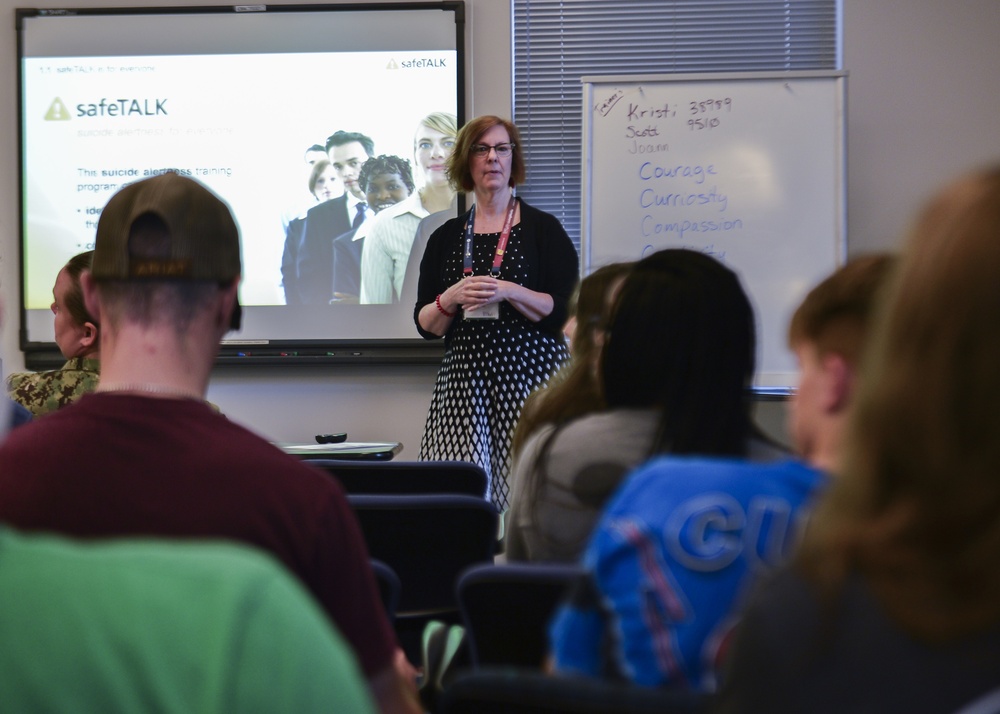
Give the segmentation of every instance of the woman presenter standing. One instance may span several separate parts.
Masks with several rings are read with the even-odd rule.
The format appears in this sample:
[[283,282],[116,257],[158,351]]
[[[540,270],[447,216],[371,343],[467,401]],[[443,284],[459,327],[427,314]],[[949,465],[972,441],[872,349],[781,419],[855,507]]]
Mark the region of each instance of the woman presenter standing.
[[526,171],[517,128],[512,123],[495,116],[483,116],[471,121],[460,130],[448,166],[448,177],[457,187],[474,193],[475,204],[469,212],[445,223],[431,235],[422,259],[414,315],[418,330],[425,339],[445,338],[446,349],[433,394],[420,450],[421,460],[463,460],[480,464],[490,477],[490,498],[503,511],[507,506],[511,435],[527,394],[544,384],[569,356],[561,329],[567,317],[567,303],[578,279],[578,258],[575,248],[558,220],[515,197],[512,188],[524,181]]

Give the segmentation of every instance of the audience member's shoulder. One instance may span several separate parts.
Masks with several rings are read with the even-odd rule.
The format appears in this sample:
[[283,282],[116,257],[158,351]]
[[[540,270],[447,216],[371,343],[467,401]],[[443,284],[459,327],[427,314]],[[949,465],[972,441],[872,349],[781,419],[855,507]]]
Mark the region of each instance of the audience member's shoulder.
[[519,460],[533,462],[537,456],[542,446],[551,435],[555,429],[554,425],[550,423],[546,423],[537,427],[524,442],[524,446]]
[[[75,711],[103,711],[94,704],[113,700],[132,701],[139,691],[155,699],[166,694],[180,712],[211,701],[227,701],[226,710],[239,710],[253,696],[253,711],[369,711],[371,705],[353,654],[303,587],[268,554],[233,543],[132,540],[86,542],[45,535],[25,535],[0,528],[4,564],[0,595],[33,602],[30,610],[22,606],[4,620],[38,652],[50,652],[43,660],[32,660],[35,673],[46,679],[58,674],[66,688],[47,696],[22,679],[11,688],[17,701],[47,702],[43,709],[61,710],[72,698]],[[77,657],[91,639],[100,643],[101,657]],[[254,683],[271,673],[276,686],[258,690]],[[141,631],[121,615],[123,609],[146,624]],[[115,681],[127,659],[130,676],[126,681]],[[8,656],[29,653],[25,645],[8,649]],[[17,670],[7,667],[0,679],[17,676]]]
[[649,436],[658,424],[659,413],[655,409],[624,408],[591,413],[574,420],[566,426],[566,430],[576,436],[585,437],[592,437],[600,442],[608,438],[608,434],[622,431],[637,432]]
[[765,492],[780,488],[790,488],[807,492],[824,482],[823,474],[804,462],[791,458],[765,463],[757,463],[741,458],[667,455],[653,458],[640,467],[631,475],[621,491],[623,497],[644,498],[651,490],[680,496],[709,490],[728,491],[754,491]]
[[75,407],[77,403],[70,404],[63,408],[36,418],[28,409],[11,400],[8,407],[11,411],[12,420],[11,427],[19,427],[9,432],[0,447],[0,453],[9,454],[16,453],[23,449],[36,449],[40,443],[44,443],[53,429],[71,408]]
[[210,611],[213,604],[237,608],[241,602],[286,577],[283,570],[269,554],[237,544],[219,541],[177,542],[153,539],[128,539],[109,541],[80,541],[59,536],[33,534],[27,535],[3,527],[0,531],[0,543],[3,547],[5,571],[8,575],[30,573],[30,589],[42,594],[57,584],[76,583],[81,593],[90,593],[100,583],[114,591],[116,599],[142,601],[149,610],[168,604],[164,600],[185,592],[189,594],[199,593],[201,612]]
[[744,612],[746,637],[756,640],[757,647],[761,645],[759,637],[763,634],[793,651],[801,651],[815,643],[816,634],[814,628],[822,617],[823,609],[831,604],[821,593],[818,585],[806,579],[791,562],[765,573],[754,587]]
[[288,454],[277,445],[251,430],[220,415],[212,415],[226,423],[225,428],[233,437],[232,448],[243,457],[259,460],[260,465],[275,468],[277,473],[309,481],[329,490],[339,490],[339,483],[328,476],[321,470],[311,465],[307,461]]
[[753,462],[770,462],[789,459],[792,455],[789,449],[778,443],[763,436],[753,436],[747,442],[747,459]]
[[54,573],[65,572],[65,568],[78,566],[80,573],[93,573],[100,568],[115,569],[127,562],[134,573],[157,578],[166,568],[178,564],[187,570],[190,578],[210,578],[225,577],[254,579],[275,577],[279,571],[273,558],[261,551],[226,542],[179,543],[154,539],[119,540],[107,542],[78,541],[60,536],[32,534],[28,535],[6,528],[0,528],[0,542],[3,546],[5,560],[9,563],[14,560],[34,565],[52,564]]
[[5,384],[8,391],[12,391],[22,384],[37,376],[37,373],[27,372],[15,372],[7,375],[5,379]]
[[41,387],[50,381],[45,372],[20,372],[9,374],[6,378],[5,383],[8,394],[12,399],[19,403],[38,399]]

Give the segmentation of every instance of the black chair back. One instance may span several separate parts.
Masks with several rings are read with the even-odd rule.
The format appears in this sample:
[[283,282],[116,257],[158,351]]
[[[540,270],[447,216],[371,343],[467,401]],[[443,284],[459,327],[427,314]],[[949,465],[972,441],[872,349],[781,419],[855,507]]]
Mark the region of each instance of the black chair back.
[[562,564],[532,564],[474,565],[461,575],[457,584],[457,595],[473,666],[508,665],[540,670],[548,652],[548,625],[556,609],[576,581],[587,574],[581,566]]
[[492,561],[495,552],[498,514],[494,506],[482,497],[451,495],[349,495],[348,499],[356,515],[368,547],[370,557],[384,562],[398,575],[401,585],[397,616],[416,611],[457,610],[455,586],[458,575],[470,565]]
[[379,494],[388,495],[417,494],[452,494],[485,497],[487,486],[487,475],[481,467],[472,463],[456,461],[384,461],[350,461],[331,459],[311,459],[309,463],[335,476],[348,494]]
[[379,591],[379,596],[390,622],[394,622],[400,596],[401,584],[398,576],[392,568],[380,560],[370,559],[370,563],[374,574]]

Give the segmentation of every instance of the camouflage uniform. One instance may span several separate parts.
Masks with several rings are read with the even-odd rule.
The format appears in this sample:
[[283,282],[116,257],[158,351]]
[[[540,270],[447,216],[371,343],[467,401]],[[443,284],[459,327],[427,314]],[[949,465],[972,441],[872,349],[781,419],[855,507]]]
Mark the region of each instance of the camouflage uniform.
[[57,410],[75,401],[84,394],[92,391],[97,387],[99,380],[100,361],[96,359],[79,357],[68,360],[61,369],[42,372],[28,372],[11,374],[6,381],[8,393],[13,400],[30,410],[35,417]]

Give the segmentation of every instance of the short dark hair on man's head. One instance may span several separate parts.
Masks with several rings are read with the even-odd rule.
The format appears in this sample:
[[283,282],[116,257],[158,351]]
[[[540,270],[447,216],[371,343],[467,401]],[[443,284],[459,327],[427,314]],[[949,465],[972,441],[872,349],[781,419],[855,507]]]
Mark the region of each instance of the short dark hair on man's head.
[[636,263],[626,278],[612,311],[601,360],[601,379],[608,407],[656,408],[660,413],[660,425],[653,452],[743,455],[751,432],[749,387],[754,373],[756,344],[754,312],[736,274],[709,255],[686,249],[664,249]]
[[412,174],[412,169],[409,161],[394,155],[382,155],[369,158],[363,165],[359,173],[358,182],[363,191],[367,191],[369,181],[372,177],[385,174],[398,174],[411,193],[415,190],[415,184]]
[[867,331],[878,297],[896,263],[895,257],[887,253],[878,253],[853,258],[811,290],[794,314],[790,322],[788,340],[792,348],[804,343],[811,343],[821,355],[832,353],[840,355],[853,367],[857,366],[866,341]]
[[80,280],[80,276],[83,271],[90,268],[93,259],[94,251],[90,250],[73,256],[62,269],[70,279],[71,284],[70,288],[64,295],[64,301],[71,318],[75,324],[81,326],[88,322],[98,326],[97,320],[89,313],[84,302]]
[[327,138],[325,148],[328,153],[334,146],[341,146],[349,143],[356,142],[360,143],[368,156],[373,156],[375,152],[373,140],[369,137],[358,132],[347,132],[339,130]]
[[[119,325],[122,320],[152,325],[168,322],[180,333],[185,332],[195,314],[217,293],[220,287],[216,282],[200,280],[156,280],[104,280],[97,285],[110,323]],[[171,254],[171,237],[168,227],[160,217],[153,213],[146,213],[136,218],[129,231],[128,250],[131,259],[169,259]]]

